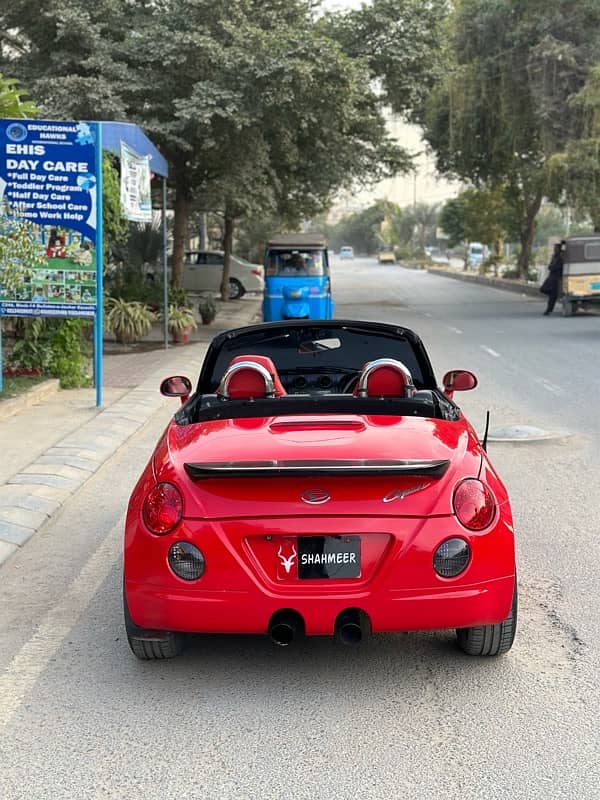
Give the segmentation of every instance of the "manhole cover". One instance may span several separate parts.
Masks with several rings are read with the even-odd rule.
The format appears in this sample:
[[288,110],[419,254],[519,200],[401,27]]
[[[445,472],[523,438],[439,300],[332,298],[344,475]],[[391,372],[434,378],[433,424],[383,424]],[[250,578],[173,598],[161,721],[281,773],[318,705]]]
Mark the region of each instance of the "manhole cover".
[[563,432],[552,432],[533,426],[521,424],[514,424],[494,429],[489,431],[488,441],[520,442],[533,441],[537,441],[556,438],[561,438],[567,435]]

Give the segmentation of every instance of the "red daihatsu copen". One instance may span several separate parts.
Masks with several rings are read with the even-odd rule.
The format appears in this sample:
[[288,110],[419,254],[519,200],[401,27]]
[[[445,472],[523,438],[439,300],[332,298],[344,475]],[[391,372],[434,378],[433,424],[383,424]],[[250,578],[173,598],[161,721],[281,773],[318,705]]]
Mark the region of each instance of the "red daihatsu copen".
[[301,320],[255,325],[217,335],[208,350],[195,391],[185,375],[165,379],[160,391],[183,402],[161,437],[132,494],[127,514],[124,549],[124,600],[127,635],[134,654],[142,659],[168,658],[180,654],[188,633],[268,634],[281,646],[302,635],[336,636],[344,643],[358,642],[367,633],[456,628],[458,644],[468,654],[497,656],[510,650],[516,630],[517,602],[514,531],[508,494],[474,430],[452,398],[456,391],[474,388],[478,381],[470,371],[456,370],[446,374],[439,389],[423,343],[413,331],[395,325],[349,320]]

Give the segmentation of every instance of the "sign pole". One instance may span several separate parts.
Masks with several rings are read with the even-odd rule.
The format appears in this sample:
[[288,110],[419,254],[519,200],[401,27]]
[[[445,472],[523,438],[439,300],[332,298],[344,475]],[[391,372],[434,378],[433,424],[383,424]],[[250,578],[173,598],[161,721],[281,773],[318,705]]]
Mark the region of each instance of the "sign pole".
[[162,225],[163,247],[163,290],[164,344],[165,349],[169,348],[168,313],[168,266],[167,251],[168,247],[167,220],[166,212],[167,208],[167,178],[163,176],[162,183]]
[[95,123],[96,204],[96,290],[97,294],[96,303],[96,313],[94,319],[94,371],[96,394],[96,407],[102,406],[103,360],[103,212],[102,135],[102,123]]

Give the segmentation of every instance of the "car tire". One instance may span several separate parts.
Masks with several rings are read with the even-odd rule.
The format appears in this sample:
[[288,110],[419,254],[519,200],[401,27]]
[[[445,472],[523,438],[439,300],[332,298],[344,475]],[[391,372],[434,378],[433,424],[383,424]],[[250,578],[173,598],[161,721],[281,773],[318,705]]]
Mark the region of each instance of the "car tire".
[[229,278],[229,299],[232,300],[240,299],[245,293],[245,289],[239,280],[235,278]]
[[123,591],[124,620],[127,638],[130,647],[135,656],[141,660],[160,660],[173,658],[181,654],[185,645],[185,634],[177,632],[148,630],[135,625],[130,616],[124,589]]
[[575,313],[576,307],[575,302],[564,299],[562,301],[562,314],[566,317],[571,316]]
[[467,654],[473,656],[498,656],[507,653],[511,648],[516,634],[518,601],[517,596],[517,588],[515,583],[515,588],[512,606],[510,614],[502,623],[457,629],[457,638],[460,649]]

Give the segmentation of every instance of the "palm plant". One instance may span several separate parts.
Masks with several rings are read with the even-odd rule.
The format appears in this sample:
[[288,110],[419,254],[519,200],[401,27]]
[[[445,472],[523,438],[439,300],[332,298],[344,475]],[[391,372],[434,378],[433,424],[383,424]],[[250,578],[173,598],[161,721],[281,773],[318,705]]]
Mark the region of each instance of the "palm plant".
[[107,303],[106,328],[115,334],[116,341],[123,344],[131,344],[139,341],[149,333],[153,324],[156,320],[156,314],[143,304],[136,301],[129,302],[119,298],[108,298]]

